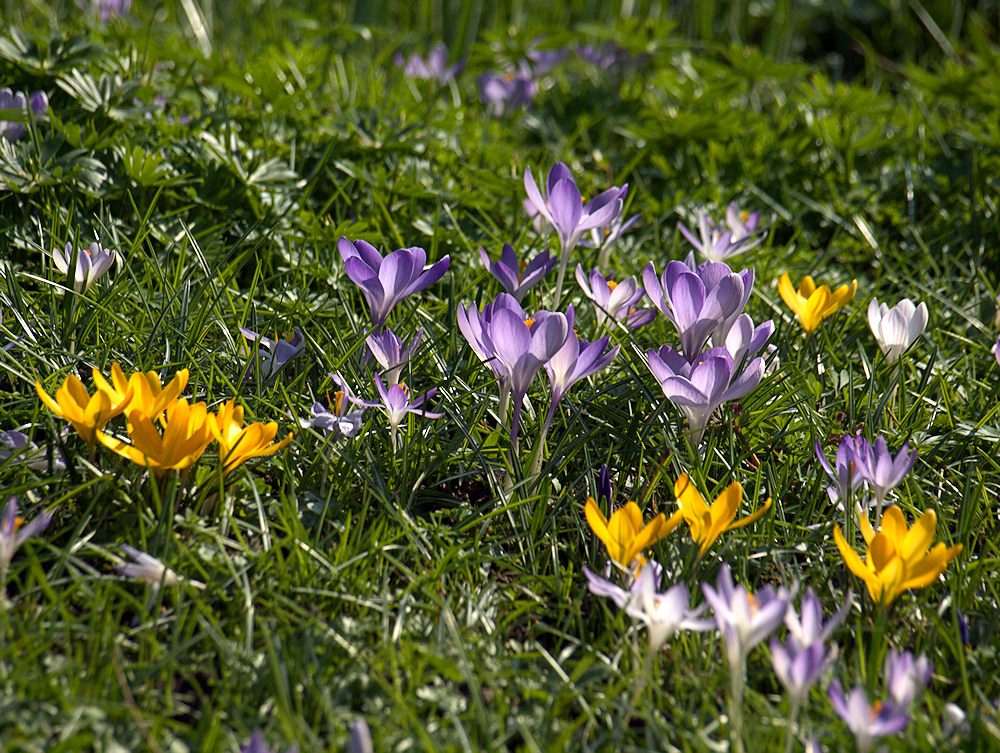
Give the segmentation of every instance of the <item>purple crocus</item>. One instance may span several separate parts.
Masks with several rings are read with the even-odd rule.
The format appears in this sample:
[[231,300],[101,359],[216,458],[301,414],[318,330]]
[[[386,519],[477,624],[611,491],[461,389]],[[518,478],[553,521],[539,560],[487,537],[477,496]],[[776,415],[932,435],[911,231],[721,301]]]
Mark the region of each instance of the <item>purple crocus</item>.
[[614,282],[612,274],[605,278],[598,269],[594,269],[587,275],[581,265],[577,265],[575,276],[578,283],[586,296],[596,303],[597,307],[595,316],[598,327],[602,326],[609,316],[615,320],[621,321],[632,330],[651,322],[656,317],[656,311],[652,309],[635,309],[636,304],[644,297],[644,289],[637,286],[635,277],[630,277],[619,283]]
[[601,248],[598,260],[599,266],[606,266],[610,257],[610,250],[623,234],[639,221],[640,215],[634,215],[626,220],[623,215],[626,186],[618,200],[621,205],[618,211],[607,225],[594,228],[590,231],[590,240],[581,240],[580,245],[590,248]]
[[349,278],[359,286],[369,306],[372,323],[375,328],[381,327],[396,304],[404,298],[429,286],[441,278],[450,265],[450,256],[445,256],[425,271],[426,253],[420,247],[405,248],[394,251],[383,257],[372,245],[362,240],[353,242],[343,237],[338,242],[338,249],[345,263],[345,269]]
[[511,426],[511,442],[516,455],[518,429],[523,400],[535,375],[556,353],[564,344],[570,329],[566,315],[555,312],[539,312],[532,321],[527,322],[510,309],[504,308],[493,312],[488,328],[488,339],[495,350],[496,361],[503,370],[513,399],[513,414]]
[[113,18],[125,15],[130,11],[132,4],[132,0],[91,0],[91,8],[100,15],[100,19],[102,23],[107,23]]
[[561,348],[544,363],[544,367],[549,377],[552,391],[551,403],[542,431],[543,439],[553,419],[559,402],[573,384],[607,367],[617,357],[621,346],[616,346],[605,354],[610,338],[604,337],[590,343],[579,338],[573,328],[575,317],[574,308],[570,304],[565,317],[569,331]]
[[886,682],[890,699],[901,709],[907,710],[922,690],[930,682],[933,666],[925,656],[914,657],[910,652],[890,650],[885,663]]
[[686,416],[692,443],[695,447],[699,444],[711,416],[722,403],[743,397],[759,384],[763,375],[764,366],[761,357],[754,358],[737,378],[733,380],[735,368],[733,357],[725,347],[713,348],[703,353],[692,364],[669,346],[662,346],[659,351],[649,350],[647,354],[649,367],[659,383],[665,396],[679,407]]
[[[411,400],[409,388],[403,383],[392,384],[387,388],[380,377],[376,374],[375,379],[376,385],[390,424],[390,430],[394,449],[398,449],[397,440],[397,430],[399,425],[409,412],[431,419],[441,418],[444,414],[431,412],[423,409],[423,404],[428,400],[432,399],[437,392],[437,388],[433,388],[423,395]],[[355,400],[362,405],[370,406],[373,404]]]
[[0,588],[5,588],[7,572],[10,563],[16,550],[28,539],[44,531],[51,522],[51,516],[47,514],[38,515],[31,523],[22,526],[23,520],[18,517],[18,501],[16,497],[10,497],[0,520]]
[[479,249],[481,261],[487,269],[501,284],[506,292],[512,296],[519,304],[527,291],[545,277],[558,260],[545,251],[536,255],[530,262],[519,261],[511,245],[504,243],[499,261],[492,261],[483,247]]
[[507,74],[485,73],[478,79],[481,101],[490,108],[491,113],[494,117],[498,118],[532,102],[537,94],[538,88],[530,70],[523,65],[516,74]]
[[747,359],[752,358],[764,347],[774,330],[773,320],[768,320],[755,327],[751,318],[744,313],[737,318],[726,337],[724,345],[733,357],[734,364],[738,367]]
[[366,342],[375,359],[386,372],[385,376],[390,383],[399,383],[403,368],[415,354],[423,337],[424,331],[421,327],[406,347],[404,347],[401,339],[387,327],[382,333],[368,335]]
[[[366,407],[372,407],[376,405],[354,399],[345,381],[339,374],[328,374],[340,388],[330,399],[329,409],[320,402],[315,402],[311,408],[313,419],[299,419],[299,423],[302,428],[318,428],[324,430],[330,439],[334,440],[344,437],[350,439],[356,436],[362,425],[363,413]],[[360,404],[360,409],[353,411],[347,411],[350,404]]]
[[[301,329],[295,326],[293,335],[287,339],[271,339],[256,332],[240,326],[239,330],[248,343],[257,347],[257,359],[260,364],[260,375],[265,382],[270,380],[278,374],[290,360],[301,354],[305,346],[305,340]],[[248,366],[244,380],[249,382],[252,378],[253,361]]]
[[801,648],[819,642],[825,642],[845,618],[850,608],[850,592],[845,598],[844,603],[830,619],[824,622],[823,617],[822,604],[812,589],[808,588],[801,601],[799,613],[790,608],[786,614],[785,623],[789,631],[789,640],[796,646]]
[[698,358],[710,335],[715,346],[724,345],[730,330],[743,310],[752,291],[754,272],[749,268],[735,274],[726,264],[719,262],[707,262],[693,269],[683,262],[670,261],[661,276],[657,277],[654,264],[650,261],[643,270],[643,281],[646,293],[655,306],[671,320],[680,335],[683,355],[691,362]]
[[855,688],[846,698],[838,680],[834,680],[829,689],[829,697],[835,711],[846,724],[854,735],[859,753],[868,753],[877,738],[894,734],[902,730],[907,726],[909,719],[906,709],[899,706],[891,700],[871,706],[864,691],[861,687]]
[[[49,471],[49,464],[45,452],[29,439],[28,434],[15,430],[10,431],[0,431],[0,465],[8,461],[25,465],[33,470],[40,471]],[[66,469],[65,461],[60,450],[55,450],[53,460],[53,470],[61,471]]]
[[713,621],[698,618],[706,608],[705,604],[693,610],[689,608],[689,592],[685,585],[677,584],[661,593],[657,589],[662,578],[662,567],[652,560],[642,565],[628,592],[609,580],[594,573],[584,566],[583,570],[588,582],[588,589],[595,595],[610,599],[631,617],[646,624],[649,637],[649,650],[651,654],[657,653],[668,638],[680,630],[704,631],[712,629]]
[[601,468],[598,474],[597,491],[597,501],[606,507],[610,507],[614,500],[613,488],[609,472],[606,464],[602,464]]
[[435,80],[440,86],[449,82],[465,65],[464,59],[448,67],[448,51],[444,43],[440,43],[431,50],[426,59],[422,58],[415,54],[404,61],[402,53],[397,53],[395,57],[396,65],[404,70],[405,75],[415,79]]
[[489,327],[495,313],[501,310],[508,310],[523,321],[528,317],[514,297],[506,293],[502,293],[490,304],[485,305],[481,311],[474,305],[458,306],[457,317],[459,328],[477,356],[493,370],[494,374],[506,384],[507,369],[496,359],[496,351],[489,334]]
[[751,249],[760,244],[767,227],[760,227],[760,211],[749,214],[740,211],[735,204],[730,203],[727,207],[726,216],[726,227],[713,221],[706,211],[699,212],[698,223],[699,234],[697,238],[683,223],[678,222],[678,229],[692,245],[709,261],[721,261]]
[[814,446],[816,454],[824,470],[836,486],[828,486],[827,492],[832,502],[841,504],[847,512],[850,507],[850,498],[870,474],[868,468],[870,460],[870,445],[860,434],[856,435],[845,435],[841,438],[836,455],[834,467],[831,467],[817,439]]
[[999,367],[1000,365],[1000,338],[999,336],[992,350],[996,361]]
[[603,192],[586,204],[582,203],[581,194],[569,169],[564,163],[559,162],[550,169],[546,181],[546,195],[543,196],[528,166],[525,171],[524,184],[528,197],[541,216],[554,226],[560,241],[560,261],[556,289],[556,301],[561,298],[563,281],[570,252],[574,249],[586,231],[608,225],[622,210],[622,200],[627,193],[628,184],[621,188],[613,187]]
[[568,56],[569,50],[565,48],[547,49],[538,49],[538,45],[544,40],[541,36],[530,42],[525,54],[526,61],[535,77],[541,77],[548,74]]
[[45,91],[38,91],[31,95],[30,101],[23,92],[14,93],[10,88],[6,87],[0,89],[0,111],[20,113],[14,120],[0,120],[0,138],[5,139],[9,142],[15,142],[22,138],[26,132],[25,123],[29,120],[28,109],[37,120],[46,113],[48,108],[48,99]]
[[869,452],[868,461],[862,468],[864,479],[870,487],[876,499],[877,506],[875,520],[877,525],[881,518],[883,505],[888,492],[901,483],[917,461],[918,450],[909,451],[909,443],[906,441],[895,456],[889,451],[885,438],[880,436],[872,446],[866,443]]

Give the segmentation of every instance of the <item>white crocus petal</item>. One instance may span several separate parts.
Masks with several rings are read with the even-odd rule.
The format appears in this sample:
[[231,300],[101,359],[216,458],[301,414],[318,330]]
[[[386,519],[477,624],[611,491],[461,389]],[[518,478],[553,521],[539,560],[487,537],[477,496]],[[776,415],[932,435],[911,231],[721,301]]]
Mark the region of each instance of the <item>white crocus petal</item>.
[[878,303],[877,299],[872,299],[867,312],[869,325],[888,363],[892,363],[920,337],[926,327],[928,316],[926,303],[915,305],[908,299],[903,299],[894,307],[890,309],[887,305]]

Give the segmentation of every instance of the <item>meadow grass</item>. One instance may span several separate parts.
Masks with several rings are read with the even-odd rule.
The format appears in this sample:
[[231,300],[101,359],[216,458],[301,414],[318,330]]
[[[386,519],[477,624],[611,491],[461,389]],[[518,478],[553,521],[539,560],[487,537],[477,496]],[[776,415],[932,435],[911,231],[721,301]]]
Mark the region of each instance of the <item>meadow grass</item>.
[[[47,468],[0,460],[1,501],[17,496],[26,520],[48,511],[54,522],[14,555],[0,617],[0,749],[14,751],[236,751],[260,728],[272,750],[344,750],[352,720],[367,719],[377,750],[721,750],[728,744],[728,674],[718,633],[681,633],[647,666],[645,629],[587,590],[582,567],[602,571],[607,555],[582,514],[602,463],[610,468],[619,504],[634,498],[648,515],[675,510],[674,479],[688,471],[710,499],[734,480],[743,484],[749,510],[771,497],[774,507],[755,525],[725,534],[700,562],[685,525],[652,548],[654,556],[697,602],[724,562],[749,587],[811,585],[830,614],[851,594],[851,613],[832,637],[840,657],[813,691],[794,731],[796,751],[815,735],[826,751],[854,749],[853,737],[826,698],[830,677],[879,698],[888,648],[927,655],[935,670],[904,731],[883,741],[890,751],[1000,749],[997,665],[1000,368],[990,351],[1000,330],[998,50],[988,2],[969,7],[965,25],[939,4],[875,5],[862,21],[832,3],[787,13],[771,28],[740,3],[676,3],[673,17],[650,3],[469,3],[217,4],[192,1],[138,8],[106,23],[71,4],[4,4],[0,85],[49,95],[49,111],[18,143],[0,142],[0,347],[0,430],[23,429],[44,451]],[[548,406],[548,381],[536,379],[522,413],[521,459],[512,459],[495,376],[469,349],[456,324],[457,306],[490,302],[501,289],[480,263],[477,249],[555,250],[555,239],[534,231],[522,208],[524,168],[542,176],[558,160],[570,165],[585,197],[628,182],[627,214],[642,218],[613,248],[608,269],[622,279],[690,252],[675,226],[733,202],[775,218],[762,245],[730,261],[757,273],[748,313],[775,322],[769,373],[750,395],[714,414],[699,455],[689,448],[683,414],[662,396],[644,353],[678,338],[667,320],[610,335],[623,349],[611,367],[574,387],[560,405],[535,477],[528,462]],[[157,478],[99,445],[95,454],[37,399],[36,379],[51,395],[70,373],[92,388],[90,369],[191,373],[185,396],[217,408],[234,396],[252,418],[296,433],[288,448],[222,476],[212,449],[190,470]],[[814,442],[833,455],[840,435],[857,432],[919,449],[918,463],[893,495],[909,522],[928,508],[938,515],[936,540],[965,547],[939,580],[880,609],[844,563],[831,534],[844,515],[830,504]],[[383,412],[368,410],[357,438],[334,440],[297,422],[337,389],[327,374],[338,371],[361,398],[378,400],[364,355],[369,313],[336,248],[339,237],[368,240],[383,252],[416,245],[452,264],[443,279],[398,305],[388,322],[405,341],[422,326],[425,342],[404,373],[415,395],[437,386],[435,420],[408,415],[395,452]],[[519,60],[538,36],[546,49],[613,42],[630,53],[627,66],[601,69],[572,54],[540,79],[534,104],[497,117],[480,101],[476,77]],[[789,708],[763,645],[749,654],[743,723],[749,751],[783,749]],[[887,364],[865,319],[871,297],[891,305],[905,296],[928,304],[928,330],[896,364]],[[807,338],[776,290],[781,273],[836,286],[858,279],[856,298]],[[51,249],[97,241],[117,251],[119,263],[85,294],[54,268]],[[306,350],[271,379],[245,345],[239,325],[274,337],[302,328]],[[441,38],[467,66],[448,84],[411,79],[393,62],[395,52],[424,54]],[[526,296],[525,310],[576,308],[579,335],[596,337],[592,307],[568,275],[562,301],[554,301],[551,276]],[[115,574],[123,543],[151,554],[188,581],[156,588]],[[968,723],[952,730],[943,722],[946,703],[963,709]],[[852,46],[824,47],[846,25],[857,30]],[[579,247],[570,262],[595,267],[598,250]]]

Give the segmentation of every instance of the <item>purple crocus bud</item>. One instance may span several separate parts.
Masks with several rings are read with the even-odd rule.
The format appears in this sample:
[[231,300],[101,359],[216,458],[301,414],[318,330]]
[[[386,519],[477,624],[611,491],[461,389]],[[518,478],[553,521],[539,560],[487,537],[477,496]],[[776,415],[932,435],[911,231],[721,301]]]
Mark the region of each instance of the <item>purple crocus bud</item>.
[[850,592],[846,597],[844,603],[830,619],[824,622],[821,602],[810,587],[802,598],[799,614],[791,607],[786,614],[785,621],[789,631],[789,643],[798,648],[802,648],[818,642],[825,642],[845,618],[850,607]]
[[903,710],[907,710],[920,692],[930,681],[933,669],[933,665],[923,655],[916,658],[909,652],[890,650],[886,660],[885,667],[889,696],[896,706]]
[[836,485],[826,488],[832,502],[841,504],[848,510],[850,498],[870,474],[868,470],[870,451],[868,441],[859,435],[844,435],[839,443],[835,461],[835,468],[831,466],[822,450],[819,441],[815,441],[815,452],[825,472]]
[[602,464],[601,468],[598,475],[597,491],[598,503],[604,502],[606,507],[609,507],[614,500],[612,483],[608,469],[606,464]]
[[643,270],[643,281],[646,293],[655,306],[671,320],[680,335],[683,355],[690,361],[694,361],[700,354],[710,335],[715,345],[722,345],[743,309],[752,289],[754,275],[752,270],[743,270],[738,274],[722,263],[706,263],[692,271],[684,262],[671,261],[658,279],[652,261]]
[[822,642],[816,642],[804,647],[799,646],[791,637],[783,644],[776,639],[771,639],[770,646],[773,666],[776,674],[788,693],[793,708],[798,708],[806,698],[810,689],[833,662],[835,658],[835,651],[828,652]]
[[338,249],[345,263],[345,269],[349,278],[359,286],[369,306],[372,323],[375,328],[381,327],[396,304],[411,294],[422,290],[440,279],[449,266],[451,257],[445,256],[425,271],[426,252],[418,247],[400,249],[387,254],[384,259],[372,245],[362,240],[352,242],[343,237],[338,242]]
[[653,560],[642,565],[628,592],[584,567],[584,572],[588,582],[588,589],[596,595],[611,599],[619,608],[623,608],[630,617],[646,624],[650,643],[649,649],[652,654],[658,652],[667,638],[681,630],[703,631],[712,629],[713,621],[697,619],[705,609],[705,604],[693,610],[689,609],[689,592],[683,584],[674,585],[663,593],[657,591],[662,575],[662,567]]
[[596,269],[592,270],[588,276],[584,271],[582,266],[578,264],[575,275],[576,280],[586,296],[596,303],[597,307],[595,316],[598,327],[602,326],[609,316],[618,321],[623,321],[627,327],[634,329],[649,323],[657,314],[652,308],[639,310],[634,307],[644,295],[644,289],[637,286],[635,278],[630,277],[620,283],[615,282],[612,275],[605,277]]
[[769,320],[755,327],[751,318],[746,313],[738,315],[723,344],[730,353],[736,366],[741,365],[745,359],[753,358],[764,346],[774,330],[773,320]]
[[531,42],[525,54],[528,63],[535,77],[539,78],[549,73],[568,56],[569,50],[565,48],[560,48],[549,50],[539,50],[536,46],[544,40],[540,37]]
[[566,316],[560,313],[539,312],[533,322],[527,322],[509,309],[493,311],[488,330],[488,338],[495,350],[496,359],[504,371],[513,400],[513,415],[511,429],[511,443],[516,449],[519,422],[523,399],[534,376],[556,353],[565,343],[570,328]]
[[607,367],[617,357],[621,346],[616,346],[605,354],[610,338],[605,337],[591,343],[579,338],[573,329],[575,314],[571,304],[565,317],[568,327],[568,333],[562,346],[544,365],[550,381],[552,392],[550,407],[542,432],[543,436],[547,433],[559,402],[573,384]]
[[764,640],[783,622],[789,601],[788,592],[783,588],[776,591],[769,586],[753,594],[743,586],[735,586],[728,565],[723,564],[718,574],[716,589],[703,582],[702,587],[707,601],[713,608],[715,620],[723,639],[731,672],[742,673],[746,657],[753,648]]
[[764,368],[762,360],[759,356],[749,363],[739,377],[734,380],[734,364],[732,355],[723,347],[711,348],[692,363],[668,346],[662,346],[659,351],[651,350],[647,352],[649,368],[658,381],[665,396],[679,407],[686,416],[693,446],[699,444],[711,416],[722,403],[743,397],[760,383]]
[[[397,428],[408,412],[432,419],[441,418],[444,414],[427,411],[422,408],[425,401],[432,399],[437,392],[437,388],[433,388],[424,394],[411,401],[409,389],[404,383],[392,384],[387,388],[380,377],[376,374],[375,379],[376,386],[389,420],[391,432],[394,438]],[[365,405],[371,404],[361,402]]]
[[517,74],[499,75],[492,73],[483,74],[478,80],[480,90],[481,102],[490,107],[492,116],[498,118],[532,102],[537,94],[537,85],[529,71],[522,71]]
[[453,79],[456,74],[464,67],[464,60],[458,62],[451,66],[447,66],[448,54],[447,48],[443,43],[439,43],[431,51],[426,60],[414,54],[409,57],[405,62],[401,53],[397,53],[395,60],[397,66],[403,68],[405,75],[417,79],[435,80],[442,85]]
[[909,451],[909,445],[906,441],[895,456],[889,451],[885,438],[880,436],[876,440],[874,445],[869,445],[868,463],[863,466],[865,476],[864,480],[868,483],[877,501],[876,521],[880,520],[882,507],[888,492],[903,481],[916,462],[918,454],[917,450]]
[[[13,430],[11,431],[0,431],[0,466],[8,461],[25,465],[33,470],[45,472],[49,470],[49,464],[45,452],[29,439],[28,435],[19,431]],[[57,449],[54,453],[52,470],[60,471],[66,469],[65,461],[61,452]]]
[[72,278],[74,290],[78,293],[86,293],[95,282],[110,270],[116,259],[116,255],[114,249],[103,249],[99,243],[94,242],[87,248],[81,248],[75,255],[73,244],[68,242],[63,249],[52,249],[52,258],[56,267],[62,275]]
[[836,712],[854,734],[859,753],[868,753],[876,739],[897,733],[907,726],[909,719],[908,713],[890,700],[880,704],[870,705],[862,688],[855,688],[846,698],[838,681],[834,680],[829,689],[829,698]]
[[[303,332],[295,326],[293,335],[287,339],[272,339],[241,326],[239,330],[249,343],[257,347],[257,360],[259,360],[261,377],[264,381],[268,381],[275,377],[289,361],[301,354],[306,346]],[[252,370],[253,366],[251,361],[243,381],[250,381],[253,377]]]
[[16,497],[10,497],[0,520],[0,589],[5,585],[8,566],[18,548],[28,539],[44,531],[51,522],[51,516],[46,514],[39,515],[30,523],[22,526],[23,522],[18,516],[18,501]]
[[481,261],[486,268],[501,284],[506,292],[513,296],[519,304],[527,291],[541,280],[554,267],[558,260],[545,251],[535,256],[531,262],[519,262],[513,248],[508,244],[504,244],[499,261],[492,261],[481,246],[479,250]]
[[382,333],[369,335],[366,341],[375,359],[386,372],[386,379],[391,383],[399,383],[403,368],[414,355],[421,341],[424,332],[423,327],[419,329],[405,349],[401,340],[387,327]]
[[763,239],[763,234],[766,228],[759,228],[760,220],[760,212],[755,212],[749,215],[740,212],[735,204],[728,204],[725,221],[729,229],[724,229],[721,223],[715,223],[706,211],[699,212],[698,223],[699,233],[697,237],[683,224],[678,222],[677,227],[684,237],[709,261],[720,262],[751,249],[758,245]]
[[457,314],[459,329],[481,361],[487,364],[501,380],[505,380],[507,373],[505,368],[496,358],[496,352],[489,334],[489,326],[494,314],[501,310],[509,310],[522,320],[526,319],[526,315],[520,305],[510,294],[502,293],[490,304],[485,305],[481,312],[474,304],[466,307],[459,304]]

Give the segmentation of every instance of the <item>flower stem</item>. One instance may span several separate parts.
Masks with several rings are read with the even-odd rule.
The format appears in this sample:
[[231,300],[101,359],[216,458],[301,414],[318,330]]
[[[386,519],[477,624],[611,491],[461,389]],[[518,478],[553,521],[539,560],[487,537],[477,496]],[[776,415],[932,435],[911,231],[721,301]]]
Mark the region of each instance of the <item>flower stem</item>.
[[743,737],[743,703],[745,683],[744,679],[745,665],[741,662],[737,665],[731,662],[730,667],[731,690],[729,700],[729,713],[731,748],[734,753],[745,753],[745,749]]
[[786,732],[785,749],[785,753],[791,753],[795,736],[794,731],[801,705],[797,698],[790,698],[790,708],[788,718],[788,724]]

